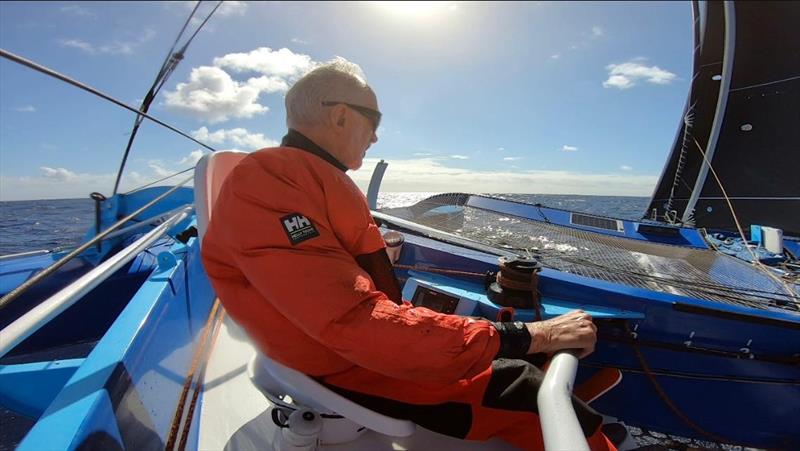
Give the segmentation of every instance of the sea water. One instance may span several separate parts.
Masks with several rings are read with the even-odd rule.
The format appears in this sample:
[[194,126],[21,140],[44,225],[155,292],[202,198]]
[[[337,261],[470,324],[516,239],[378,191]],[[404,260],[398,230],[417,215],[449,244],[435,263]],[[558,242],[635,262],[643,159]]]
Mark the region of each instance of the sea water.
[[[82,243],[87,232],[94,224],[94,200],[88,199],[75,199],[15,201],[0,202],[0,255],[39,250],[49,250],[60,247],[64,248],[73,247]],[[534,204],[539,203],[545,206],[625,219],[638,219],[642,217],[649,203],[649,198],[641,197],[571,195],[509,194],[494,194],[494,196],[516,201]],[[378,200],[378,208],[391,208],[409,205],[437,193],[402,192],[400,193],[380,193]]]

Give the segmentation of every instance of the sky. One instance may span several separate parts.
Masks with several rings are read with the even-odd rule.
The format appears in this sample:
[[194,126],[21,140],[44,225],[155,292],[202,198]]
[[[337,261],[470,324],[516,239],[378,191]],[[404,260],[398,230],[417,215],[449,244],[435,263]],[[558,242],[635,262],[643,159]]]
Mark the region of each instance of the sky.
[[[364,191],[377,160],[389,162],[381,191],[520,193],[651,196],[675,137],[691,80],[692,29],[691,5],[687,2],[227,2],[223,4],[200,31],[149,110],[151,114],[215,148],[251,151],[277,144],[286,131],[283,98],[288,87],[313,66],[340,56],[359,65],[376,93],[384,118],[361,170],[348,173]],[[135,114],[3,58],[0,62],[0,200],[86,197],[95,190],[110,196]],[[61,72],[137,108],[196,2],[5,2],[0,2],[0,48]],[[132,148],[121,187],[122,192],[192,166],[205,151],[192,141],[145,121]],[[217,2],[202,2],[187,29],[192,33]]]

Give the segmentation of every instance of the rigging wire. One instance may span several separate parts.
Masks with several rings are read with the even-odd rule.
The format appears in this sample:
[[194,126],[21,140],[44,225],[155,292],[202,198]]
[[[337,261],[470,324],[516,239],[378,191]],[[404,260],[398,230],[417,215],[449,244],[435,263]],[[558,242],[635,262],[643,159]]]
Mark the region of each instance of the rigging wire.
[[193,166],[184,170],[174,173],[162,178],[148,183],[133,189],[122,194],[126,195],[134,193],[139,191],[145,188],[168,179],[195,169],[197,166]]
[[146,113],[140,111],[92,87],[37,63],[10,52],[4,49],[0,48],[0,56],[19,64],[25,66],[79,88],[90,93],[146,118],[153,122],[178,134],[215,153],[216,149],[200,141],[175,127],[164,122]]
[[[182,59],[189,45],[199,32],[221,5],[223,1],[219,1],[212,11],[210,12],[186,42],[181,47],[176,53],[175,50],[177,45],[202,2],[198,1],[191,13],[186,20],[168,53],[152,85],[146,95],[139,108],[139,112],[147,113],[152,102]],[[117,194],[126,163],[136,136],[143,119],[143,115],[137,114],[127,145],[122,158],[114,186],[112,195]]]

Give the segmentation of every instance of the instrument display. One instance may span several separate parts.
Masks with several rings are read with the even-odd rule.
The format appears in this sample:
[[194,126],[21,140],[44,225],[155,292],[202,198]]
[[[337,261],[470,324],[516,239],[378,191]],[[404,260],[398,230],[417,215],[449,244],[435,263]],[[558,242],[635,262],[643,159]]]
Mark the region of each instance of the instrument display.
[[425,307],[437,312],[448,314],[454,314],[459,302],[459,298],[447,295],[437,291],[422,286],[418,286],[414,293],[411,301],[413,305],[418,306]]

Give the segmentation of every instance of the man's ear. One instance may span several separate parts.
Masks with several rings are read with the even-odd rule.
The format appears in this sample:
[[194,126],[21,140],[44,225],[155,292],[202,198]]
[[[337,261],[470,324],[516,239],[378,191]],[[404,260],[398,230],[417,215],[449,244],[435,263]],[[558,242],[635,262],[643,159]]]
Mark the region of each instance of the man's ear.
[[336,127],[343,127],[346,123],[346,111],[344,107],[339,104],[331,109],[329,119],[330,117],[331,124],[335,124]]

